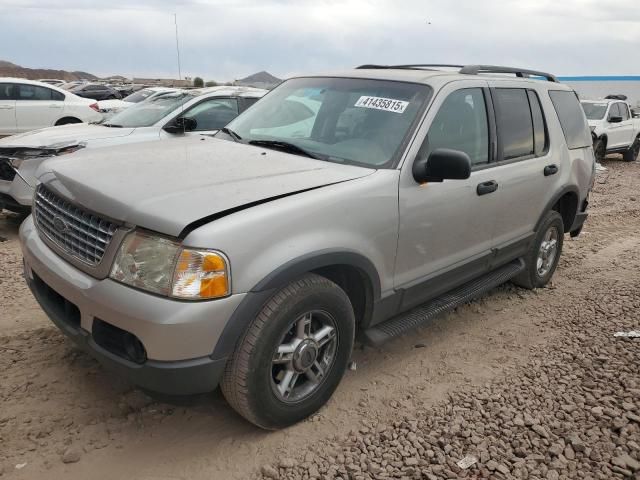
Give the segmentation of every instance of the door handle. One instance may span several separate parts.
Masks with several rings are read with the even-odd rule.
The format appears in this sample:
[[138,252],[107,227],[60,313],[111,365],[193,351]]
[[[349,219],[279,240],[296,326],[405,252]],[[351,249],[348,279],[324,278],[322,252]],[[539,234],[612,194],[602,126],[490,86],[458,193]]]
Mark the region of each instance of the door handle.
[[482,195],[488,194],[494,192],[498,189],[498,184],[495,180],[491,180],[491,181],[484,182],[477,185],[477,195],[481,196]]
[[0,109],[4,109],[2,110],[8,109],[12,109],[15,107],[8,105],[0,105]]
[[50,106],[49,104],[49,108],[62,108],[62,105],[51,104]]
[[544,171],[544,176],[548,176],[556,174],[558,171],[558,167],[554,164],[550,165],[545,166]]

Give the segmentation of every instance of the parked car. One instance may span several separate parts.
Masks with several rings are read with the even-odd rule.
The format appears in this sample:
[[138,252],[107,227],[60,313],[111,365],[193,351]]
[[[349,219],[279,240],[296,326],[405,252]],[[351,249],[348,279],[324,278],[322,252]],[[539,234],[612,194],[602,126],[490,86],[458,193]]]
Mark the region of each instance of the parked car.
[[607,154],[616,153],[622,153],[624,161],[635,161],[640,153],[640,120],[632,116],[629,104],[618,96],[613,94],[612,98],[606,98],[602,100],[582,100],[581,103],[587,117],[591,132],[596,159],[599,162],[603,160]]
[[53,85],[61,88],[64,84],[68,83],[64,80],[56,79],[40,79],[39,82],[48,84]]
[[73,93],[81,97],[97,100],[122,99],[122,95],[115,89],[109,86],[95,83],[90,83],[86,84],[82,84],[75,87],[70,90]]
[[19,212],[29,211],[36,183],[35,172],[43,161],[54,156],[67,155],[81,149],[108,147],[120,144],[161,140],[177,136],[189,136],[212,135],[265,94],[266,90],[243,87],[215,87],[206,89],[185,91],[169,90],[114,115],[100,123],[48,128],[6,138],[0,140],[0,207]]
[[97,103],[77,96],[58,87],[31,80],[4,77],[0,79],[0,136],[13,134],[56,125],[64,125],[74,123],[97,121],[103,116],[97,111]]
[[[546,73],[501,67],[469,66],[454,72],[436,71],[433,65],[386,67],[372,65],[342,73],[287,79],[212,138],[189,138],[81,152],[43,164],[32,216],[22,224],[20,233],[27,282],[46,313],[60,329],[108,367],[151,391],[186,394],[210,391],[220,382],[225,397],[240,414],[262,428],[273,429],[290,425],[314,413],[328,400],[339,383],[351,357],[355,333],[374,345],[402,333],[510,279],[526,288],[541,288],[550,281],[560,258],[565,233],[579,234],[584,221],[595,165],[588,125],[575,92]],[[312,118],[310,130],[302,124]]]
[[147,99],[152,98],[157,95],[167,92],[175,92],[179,89],[163,87],[152,87],[150,88],[146,88],[133,93],[120,100],[107,100],[99,101],[98,104],[99,111],[104,114],[113,114],[118,112],[135,104]]

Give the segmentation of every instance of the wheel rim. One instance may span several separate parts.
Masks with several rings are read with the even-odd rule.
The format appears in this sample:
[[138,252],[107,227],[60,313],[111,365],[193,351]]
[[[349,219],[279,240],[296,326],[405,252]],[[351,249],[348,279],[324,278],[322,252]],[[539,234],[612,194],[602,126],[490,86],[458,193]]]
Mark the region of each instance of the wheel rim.
[[271,380],[272,390],[278,399],[286,403],[296,403],[309,397],[322,385],[335,359],[338,342],[338,336],[335,320],[327,312],[314,310],[306,313],[297,318],[282,337],[276,348],[272,357]]
[[557,255],[559,234],[557,227],[553,226],[546,231],[540,246],[537,258],[537,273],[539,277],[544,277],[549,273],[553,266]]

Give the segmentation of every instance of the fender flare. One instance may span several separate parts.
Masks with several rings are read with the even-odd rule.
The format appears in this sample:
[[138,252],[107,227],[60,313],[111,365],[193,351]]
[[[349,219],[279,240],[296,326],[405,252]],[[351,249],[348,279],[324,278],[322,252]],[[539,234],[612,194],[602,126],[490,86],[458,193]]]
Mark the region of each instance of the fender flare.
[[[537,232],[543,219],[545,215],[548,211],[552,210],[553,206],[567,193],[571,193],[575,194],[578,200],[578,204],[574,216],[579,212],[580,206],[580,196],[578,188],[576,186],[570,185],[571,186],[566,186],[552,197],[552,199],[548,202],[543,210],[540,215],[538,220],[535,225],[534,232]],[[565,230],[570,229],[572,225],[567,225],[569,226],[565,226]]]
[[373,263],[363,255],[354,251],[345,250],[328,249],[307,254],[292,260],[279,267],[265,277],[246,293],[245,297],[228,320],[214,348],[211,357],[217,359],[227,358],[232,355],[238,341],[247,330],[250,324],[266,303],[278,289],[305,273],[324,267],[339,265],[346,265],[357,268],[369,280],[372,291],[374,303],[380,296],[381,288],[379,274]]

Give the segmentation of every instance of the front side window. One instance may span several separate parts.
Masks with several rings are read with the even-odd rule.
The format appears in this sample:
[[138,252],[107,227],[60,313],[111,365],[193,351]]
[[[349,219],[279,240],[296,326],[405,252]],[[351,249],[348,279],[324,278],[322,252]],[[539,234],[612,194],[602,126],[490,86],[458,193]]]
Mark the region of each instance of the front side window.
[[621,113],[619,107],[617,103],[614,103],[610,106],[608,118],[610,119],[614,117],[621,117]]
[[482,88],[469,88],[459,90],[452,93],[446,98],[432,122],[425,140],[421,148],[419,157],[428,157],[435,149],[444,148],[463,151],[469,155],[472,165],[487,164],[489,159],[488,145],[489,139],[486,104]]
[[138,103],[108,118],[103,124],[109,126],[131,128],[144,127],[151,126],[166,116],[172,113],[175,109],[193,99],[196,98],[196,94],[189,93],[189,91],[180,91],[178,92],[170,92],[153,97],[143,102]]
[[581,104],[586,116],[590,120],[600,120],[604,119],[607,110],[608,104],[606,103],[601,103],[581,102]]
[[238,115],[238,109],[237,100],[232,98],[214,98],[203,101],[190,109],[182,116],[195,120],[196,125],[193,131],[204,131],[217,130],[222,128],[226,125]]
[[296,78],[284,82],[228,125],[245,142],[278,142],[282,146],[283,142],[293,147],[288,150],[302,149],[312,155],[323,160],[360,165],[375,168],[391,168],[399,157],[400,148],[413,130],[418,113],[422,110],[431,93],[431,88],[425,85],[402,82],[364,79],[319,77],[315,78]]
[[494,92],[494,103],[496,110],[496,122],[501,142],[502,160],[507,160],[534,154],[534,138],[532,116],[528,98],[527,90],[515,88],[497,88]]
[[12,93],[13,89],[13,85],[8,83],[1,83],[0,86],[0,100],[12,100],[14,99]]
[[629,119],[629,114],[627,105],[623,103],[619,103],[617,104],[623,120],[624,121]]

